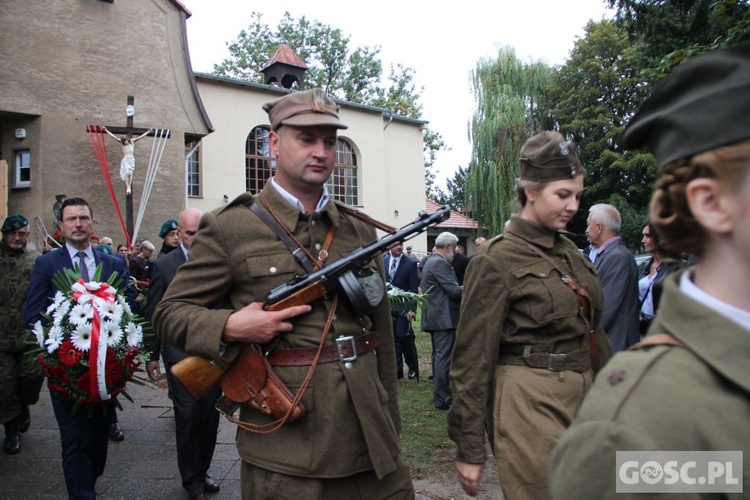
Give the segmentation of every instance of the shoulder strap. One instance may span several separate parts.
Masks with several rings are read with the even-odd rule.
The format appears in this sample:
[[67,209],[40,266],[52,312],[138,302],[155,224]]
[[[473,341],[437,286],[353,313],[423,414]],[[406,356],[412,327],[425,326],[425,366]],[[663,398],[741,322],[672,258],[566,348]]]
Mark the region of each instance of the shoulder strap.
[[687,348],[685,344],[670,334],[664,333],[660,333],[658,334],[650,335],[640,342],[631,346],[628,350],[636,350],[659,345],[666,345]]
[[356,218],[371,226],[382,230],[388,233],[392,233],[396,231],[397,228],[388,225],[379,221],[360,211],[339,202],[335,202],[338,209],[346,214]]
[[287,247],[291,253],[308,274],[314,272],[314,268],[312,264],[301,247],[290,236],[261,204],[250,201],[244,204],[248,208],[260,218],[277,236]]

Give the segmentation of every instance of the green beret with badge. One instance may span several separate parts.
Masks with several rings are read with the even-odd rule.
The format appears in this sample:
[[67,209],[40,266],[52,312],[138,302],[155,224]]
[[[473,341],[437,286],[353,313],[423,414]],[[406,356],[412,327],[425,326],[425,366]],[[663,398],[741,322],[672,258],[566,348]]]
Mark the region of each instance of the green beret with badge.
[[28,226],[29,222],[27,218],[20,214],[12,214],[6,218],[0,230],[3,233],[17,230],[22,228]]
[[177,219],[171,218],[164,222],[161,227],[159,234],[159,237],[163,238],[166,234],[179,228],[179,224]]

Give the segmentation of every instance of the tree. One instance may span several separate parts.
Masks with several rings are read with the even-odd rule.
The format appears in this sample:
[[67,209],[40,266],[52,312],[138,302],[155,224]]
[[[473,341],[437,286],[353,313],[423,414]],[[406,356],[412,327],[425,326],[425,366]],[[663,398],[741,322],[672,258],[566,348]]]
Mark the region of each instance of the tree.
[[436,190],[434,201],[442,205],[449,204],[453,210],[463,212],[467,207],[466,184],[468,173],[468,168],[464,168],[459,166],[452,179],[447,179],[446,186],[447,191],[445,192],[438,188]]
[[[304,15],[295,21],[287,11],[274,31],[262,19],[262,13],[252,11],[250,24],[228,45],[230,57],[213,67],[215,74],[261,83],[265,82],[260,71],[281,44],[288,44],[309,68],[303,75],[303,88],[321,87],[330,95],[340,100],[387,109],[395,115],[415,119],[421,119],[422,107],[418,100],[422,90],[414,84],[414,69],[398,64],[392,65],[387,77],[383,78],[382,62],[378,57],[380,46],[350,48],[350,40],[341,30],[317,21],[309,21]],[[428,193],[432,191],[434,183],[434,174],[431,169],[438,151],[446,148],[440,133],[425,128],[423,135],[425,154],[425,181]]]
[[485,58],[479,61],[471,76],[473,89],[477,106],[470,124],[470,136],[472,143],[472,158],[466,183],[467,206],[471,207],[471,216],[492,234],[500,233],[515,207],[515,185],[518,175],[520,147],[528,137],[539,130],[540,122],[538,102],[551,78],[551,69],[543,63],[533,63],[525,64],[517,58],[514,49],[506,47],[500,50],[495,59]]

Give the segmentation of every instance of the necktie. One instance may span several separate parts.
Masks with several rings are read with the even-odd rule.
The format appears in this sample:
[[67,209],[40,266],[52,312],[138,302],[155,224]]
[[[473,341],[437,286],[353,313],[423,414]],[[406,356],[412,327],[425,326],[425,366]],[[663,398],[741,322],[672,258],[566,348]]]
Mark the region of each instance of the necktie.
[[76,254],[79,259],[80,265],[79,264],[82,279],[86,282],[89,282],[90,280],[88,269],[86,262],[86,253],[81,251]]
[[397,259],[396,259],[392,257],[390,261],[389,277],[391,281],[392,280],[395,274],[398,262]]

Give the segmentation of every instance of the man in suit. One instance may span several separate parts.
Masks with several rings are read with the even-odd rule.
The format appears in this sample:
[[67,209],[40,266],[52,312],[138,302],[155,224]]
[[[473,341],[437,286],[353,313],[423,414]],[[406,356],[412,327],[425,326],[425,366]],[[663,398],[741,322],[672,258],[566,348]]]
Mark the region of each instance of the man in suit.
[[[408,378],[412,379],[418,376],[418,362],[413,329],[408,328],[416,315],[414,304],[392,307],[391,313],[393,317],[393,325],[396,355],[396,372],[399,379],[403,379],[403,363],[405,358],[408,369]],[[418,293],[419,281],[417,266],[418,262],[403,254],[403,243],[399,242],[391,247],[384,260],[384,265],[386,272],[386,281],[395,287],[408,292]]]
[[460,245],[456,246],[455,254],[451,262],[453,268],[457,279],[459,284],[463,285],[465,275],[468,264],[471,259],[466,255],[464,247]]
[[454,257],[458,239],[455,235],[449,232],[443,232],[437,236],[433,252],[424,264],[422,276],[421,289],[426,294],[426,302],[422,312],[421,324],[422,330],[429,332],[432,338],[432,359],[434,382],[434,403],[436,408],[446,410],[451,407],[453,399],[449,383],[450,363],[459,316],[462,291],[450,262]]
[[620,236],[621,218],[619,212],[614,206],[607,204],[596,204],[591,207],[586,233],[593,248],[589,254],[597,270],[604,297],[604,307],[601,322],[614,352],[623,351],[639,341],[639,315],[638,272],[634,257]]
[[[63,247],[39,257],[36,261],[27,292],[23,318],[24,324],[31,326],[41,319],[41,312],[45,311],[56,291],[52,280],[54,275],[65,268],[79,270],[82,278],[86,281],[93,279],[97,266],[102,265],[101,281],[106,281],[115,271],[127,286],[126,296],[132,308],[137,312],[134,293],[128,284],[129,272],[123,259],[93,250],[91,243],[93,229],[93,214],[90,206],[83,198],[67,198],[61,205],[59,227],[66,241]],[[91,413],[74,408],[73,404],[54,391],[50,391],[52,406],[59,426],[61,438],[63,470],[69,497],[77,499],[96,499],[95,482],[103,472],[106,463],[111,415],[115,408],[111,403],[93,407]]]
[[[183,349],[168,343],[163,343],[155,336],[150,360],[146,365],[147,373],[152,380],[156,380],[161,374],[159,359],[161,351],[166,370],[170,396],[173,402],[175,418],[177,453],[177,460],[183,487],[188,491],[190,500],[199,500],[204,498],[203,492],[219,492],[219,486],[208,474],[215,447],[220,416],[214,405],[221,394],[221,390],[218,384],[199,399],[195,399],[171,373],[171,367],[186,357],[187,353]],[[178,230],[181,243],[178,249],[159,258],[154,265],[147,303],[144,309],[144,315],[150,322],[156,306],[162,298],[167,288],[174,278],[178,269],[188,259],[188,251],[197,233],[203,211],[196,208],[188,208],[179,214],[179,226]]]
[[[262,303],[269,291],[319,263],[327,264],[354,251],[377,238],[374,228],[354,215],[350,208],[331,199],[325,187],[334,167],[338,129],[347,127],[339,120],[338,105],[320,89],[290,93],[264,104],[271,126],[268,138],[270,151],[276,161],[274,175],[257,195],[245,193],[223,207],[203,216],[200,230],[191,246],[189,260],[181,267],[155,311],[153,324],[163,341],[175,344],[193,354],[225,364],[256,343],[269,352],[267,360],[280,380],[296,395],[306,386],[300,397],[308,413],[295,423],[285,423],[272,433],[259,434],[246,425],[237,431],[237,448],[242,459],[241,484],[243,498],[365,499],[376,498],[407,499],[415,495],[408,467],[401,456],[399,434],[401,430],[391,314],[385,293],[370,311],[355,306],[344,290],[278,311],[263,310]],[[273,419],[245,404],[240,405],[240,419],[248,425],[273,425]],[[381,257],[370,262],[375,277],[385,276]],[[254,210],[269,211],[268,224]],[[272,228],[290,238],[283,242]]]

